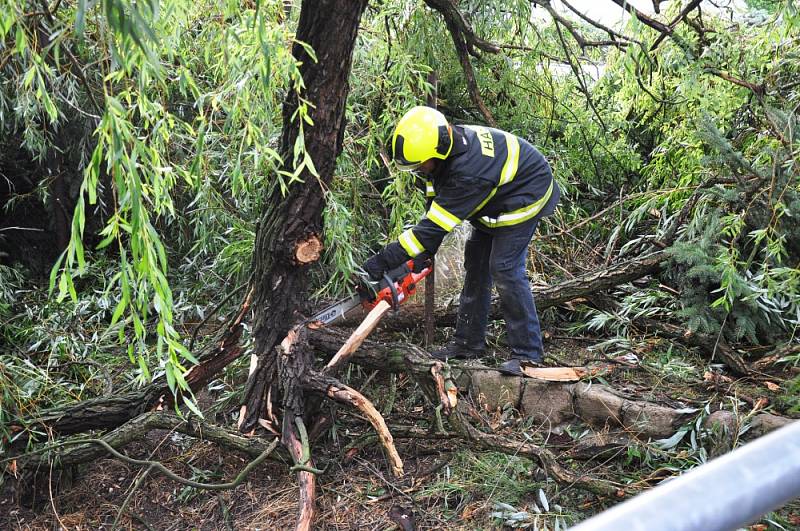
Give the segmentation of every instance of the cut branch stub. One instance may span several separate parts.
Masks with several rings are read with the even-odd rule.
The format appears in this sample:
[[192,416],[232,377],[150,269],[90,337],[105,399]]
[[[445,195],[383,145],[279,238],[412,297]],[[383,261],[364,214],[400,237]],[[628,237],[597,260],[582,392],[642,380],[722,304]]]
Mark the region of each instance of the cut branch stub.
[[301,265],[304,265],[315,262],[319,259],[324,246],[318,234],[312,234],[304,240],[297,242],[294,252],[294,257],[297,263]]
[[443,363],[438,361],[431,365],[430,371],[436,390],[439,399],[439,403],[442,407],[446,415],[449,415],[452,409],[456,407],[458,400],[457,398],[458,390],[450,377],[449,368]]

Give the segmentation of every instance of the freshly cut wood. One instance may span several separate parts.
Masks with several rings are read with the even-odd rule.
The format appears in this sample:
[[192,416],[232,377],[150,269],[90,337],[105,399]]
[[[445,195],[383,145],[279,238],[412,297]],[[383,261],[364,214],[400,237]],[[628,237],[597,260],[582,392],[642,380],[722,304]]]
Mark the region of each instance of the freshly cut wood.
[[296,245],[295,254],[296,261],[300,264],[307,264],[316,262],[319,258],[323,249],[323,243],[317,234],[312,234],[305,240],[301,241]]
[[383,417],[370,400],[354,389],[334,379],[322,375],[312,374],[309,380],[305,385],[310,389],[316,390],[325,393],[328,397],[356,408],[363,414],[373,427],[383,448],[390,465],[394,477],[401,477],[404,472],[404,466],[401,458],[394,444],[393,436],[389,430]]
[[326,371],[333,371],[345,361],[363,342],[367,337],[375,328],[383,316],[391,309],[391,305],[382,299],[367,315],[358,327],[336,353],[326,366]]
[[584,367],[546,367],[542,368],[538,367],[523,366],[522,371],[527,377],[548,381],[560,382],[578,381],[590,374],[590,370]]

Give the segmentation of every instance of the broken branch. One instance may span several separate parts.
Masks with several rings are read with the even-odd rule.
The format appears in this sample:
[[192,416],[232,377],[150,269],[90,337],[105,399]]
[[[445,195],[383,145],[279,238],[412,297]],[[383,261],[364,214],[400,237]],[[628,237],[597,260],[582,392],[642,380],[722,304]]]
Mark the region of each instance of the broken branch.
[[394,477],[402,477],[404,468],[403,463],[394,444],[393,437],[387,426],[383,417],[369,400],[356,390],[343,384],[337,380],[323,375],[318,375],[310,379],[306,386],[310,389],[323,393],[333,399],[351,406],[361,411],[373,427],[376,432],[383,447],[390,465]]

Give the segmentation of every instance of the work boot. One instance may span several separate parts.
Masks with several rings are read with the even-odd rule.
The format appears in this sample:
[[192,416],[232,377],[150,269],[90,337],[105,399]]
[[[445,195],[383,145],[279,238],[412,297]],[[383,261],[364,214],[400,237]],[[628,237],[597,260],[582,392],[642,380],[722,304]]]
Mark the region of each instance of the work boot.
[[517,358],[513,358],[500,365],[498,369],[499,372],[505,375],[514,376],[524,376],[522,369],[524,367],[542,367],[544,366],[541,360],[531,359],[527,358],[523,359]]
[[472,349],[454,342],[451,342],[442,348],[431,352],[431,357],[441,361],[446,361],[449,359],[473,359],[480,358],[484,353],[484,349]]

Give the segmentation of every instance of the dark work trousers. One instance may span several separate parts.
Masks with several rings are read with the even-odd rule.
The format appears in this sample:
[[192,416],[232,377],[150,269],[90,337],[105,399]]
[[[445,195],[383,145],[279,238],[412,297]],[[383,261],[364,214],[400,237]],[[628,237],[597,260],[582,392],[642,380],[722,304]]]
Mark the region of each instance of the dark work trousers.
[[543,357],[543,350],[539,320],[526,271],[527,250],[539,221],[538,217],[521,224],[486,231],[474,226],[466,243],[464,254],[465,280],[461,296],[454,342],[467,348],[482,350],[485,346],[485,338],[487,326],[492,284],[494,282],[500,297],[501,307],[507,328],[507,338],[513,357],[541,362]]

